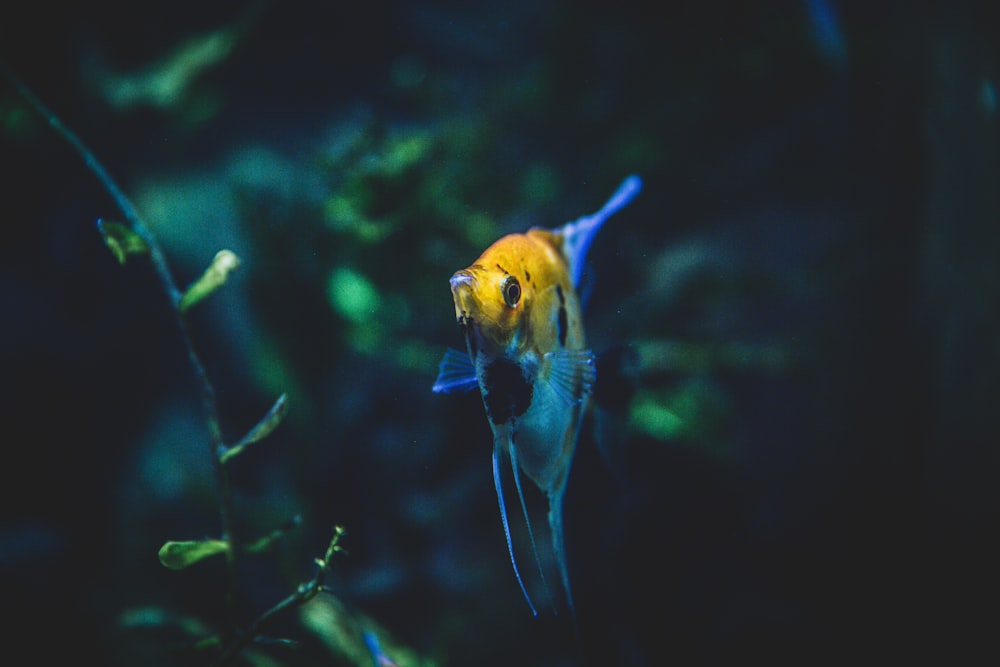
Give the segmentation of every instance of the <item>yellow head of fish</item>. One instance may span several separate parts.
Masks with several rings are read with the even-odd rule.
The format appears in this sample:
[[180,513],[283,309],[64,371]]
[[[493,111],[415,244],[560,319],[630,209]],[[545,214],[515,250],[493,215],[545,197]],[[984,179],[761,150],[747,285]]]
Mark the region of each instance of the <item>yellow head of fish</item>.
[[469,338],[470,354],[476,358],[481,352],[491,356],[515,356],[537,346],[536,336],[544,336],[544,327],[532,322],[536,302],[545,300],[545,291],[559,284],[559,289],[569,291],[570,281],[565,261],[553,243],[553,234],[542,230],[532,230],[525,234],[512,234],[502,238],[492,245],[470,266],[455,273],[450,280],[457,320]]
[[480,345],[495,354],[507,349],[522,328],[527,305],[523,302],[523,291],[520,280],[515,276],[495,268],[491,270],[478,263],[455,273],[450,282],[458,322]]

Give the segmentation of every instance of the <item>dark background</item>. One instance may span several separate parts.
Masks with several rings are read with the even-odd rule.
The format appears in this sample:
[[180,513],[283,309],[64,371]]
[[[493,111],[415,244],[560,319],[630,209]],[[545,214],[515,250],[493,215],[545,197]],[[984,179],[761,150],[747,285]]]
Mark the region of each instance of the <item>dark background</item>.
[[[584,665],[566,613],[532,619],[510,571],[490,476],[490,435],[478,396],[439,396],[429,392],[444,347],[461,345],[446,281],[501,233],[558,224],[597,209],[628,172],[644,176],[643,194],[602,231],[595,244],[586,325],[595,350],[637,349],[630,403],[609,406],[581,439],[566,498],[566,542],[587,664],[725,664],[750,658],[801,663],[995,654],[1000,458],[1000,151],[997,103],[1000,28],[985,5],[946,3],[405,3],[87,3],[73,10],[39,3],[0,10],[0,58],[94,150],[149,221],[181,285],[192,281],[222,246],[245,260],[231,283],[192,313],[192,335],[217,389],[224,435],[234,442],[286,391],[290,416],[273,436],[236,460],[232,470],[239,529],[250,540],[299,513],[304,521],[270,553],[245,559],[240,570],[240,621],[247,622],[309,577],[335,523],[349,530],[329,582],[337,598],[437,665]],[[107,664],[196,663],[171,622],[130,625],[129,618],[197,619],[214,632],[223,621],[224,579],[220,561],[169,572],[155,558],[163,541],[218,536],[218,516],[198,389],[165,299],[146,260],[115,263],[93,223],[122,217],[114,202],[69,146],[27,109],[6,80],[0,88],[0,179],[4,214],[0,261],[0,421],[3,437],[0,579],[8,613],[3,650],[42,662],[62,654]],[[161,104],[114,102],[127,83],[159,71],[178,50],[224,29],[234,41]],[[352,664],[292,611],[268,631],[303,643],[250,654],[260,664]],[[333,276],[364,276],[380,297],[369,321],[337,307]]]

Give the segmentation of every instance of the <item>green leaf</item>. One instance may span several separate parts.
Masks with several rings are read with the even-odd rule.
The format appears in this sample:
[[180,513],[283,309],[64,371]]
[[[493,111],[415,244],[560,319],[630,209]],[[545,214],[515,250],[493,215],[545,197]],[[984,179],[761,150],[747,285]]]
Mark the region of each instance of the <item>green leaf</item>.
[[181,297],[178,307],[182,313],[203,300],[213,293],[226,282],[231,272],[238,268],[241,260],[231,251],[225,249],[218,252],[209,266],[199,279],[190,285]]
[[266,551],[289,532],[303,523],[300,515],[296,515],[272,532],[245,546],[244,550],[249,553],[260,553]]
[[158,555],[162,564],[169,569],[176,570],[184,569],[197,562],[214,555],[226,552],[230,548],[225,540],[212,540],[190,541],[168,541],[160,549]]
[[144,254],[149,253],[149,247],[145,240],[126,225],[119,222],[103,220],[98,220],[97,225],[106,245],[120,264],[124,264],[129,255]]
[[220,461],[224,463],[242,452],[247,446],[259,441],[266,437],[280,424],[287,412],[287,394],[282,394],[261,421],[243,438],[231,447],[223,449],[219,455]]

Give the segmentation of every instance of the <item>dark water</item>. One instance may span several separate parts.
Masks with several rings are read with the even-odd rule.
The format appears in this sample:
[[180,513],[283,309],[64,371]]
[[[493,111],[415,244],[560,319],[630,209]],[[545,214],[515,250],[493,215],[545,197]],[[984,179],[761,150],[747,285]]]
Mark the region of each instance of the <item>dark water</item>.
[[[298,648],[258,645],[244,655],[252,664],[367,664],[360,630],[377,627],[401,664],[556,665],[730,664],[738,660],[814,663],[995,653],[1000,377],[999,27],[984,8],[817,2],[666,6],[643,3],[167,3],[3,10],[0,56],[103,160],[159,239],[179,285],[193,281],[222,247],[244,260],[229,284],[189,314],[189,331],[216,391],[223,437],[233,444],[286,392],[290,411],[281,427],[230,463],[235,536],[248,543],[300,515],[300,523],[266,553],[243,555],[236,572],[235,620],[242,628],[311,577],[336,523],[348,529],[326,580],[331,592],[276,617],[262,632],[300,642]],[[64,652],[103,664],[201,664],[213,656],[190,645],[227,627],[225,567],[220,556],[175,573],[156,559],[163,542],[219,537],[220,521],[205,414],[175,319],[147,258],[117,265],[93,223],[123,216],[82,160],[4,83],[0,90],[0,162],[5,218],[0,257],[3,460],[0,571],[8,610],[5,650],[47,661]],[[567,546],[580,629],[578,644],[566,609],[532,618],[511,572],[492,488],[489,431],[478,395],[442,396],[429,392],[444,348],[462,345],[446,281],[499,235],[536,225],[552,227],[597,209],[627,173],[643,176],[644,193],[604,228],[591,251],[586,314],[589,340],[598,353],[632,346],[621,384],[581,438],[566,497]],[[514,532],[534,598],[545,600],[523,531]],[[542,498],[529,494],[538,532],[545,526]]]

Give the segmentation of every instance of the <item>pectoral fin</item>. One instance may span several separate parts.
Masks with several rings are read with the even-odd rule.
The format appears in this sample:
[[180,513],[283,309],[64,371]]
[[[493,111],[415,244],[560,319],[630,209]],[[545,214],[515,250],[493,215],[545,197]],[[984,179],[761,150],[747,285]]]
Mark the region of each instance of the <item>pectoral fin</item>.
[[439,366],[439,374],[432,388],[435,393],[445,393],[466,392],[477,388],[478,384],[474,366],[468,354],[453,348],[448,348]]
[[548,362],[548,379],[557,397],[568,407],[580,401],[586,395],[590,393],[596,379],[595,357],[590,350],[572,350],[563,349],[545,354],[545,358]]

